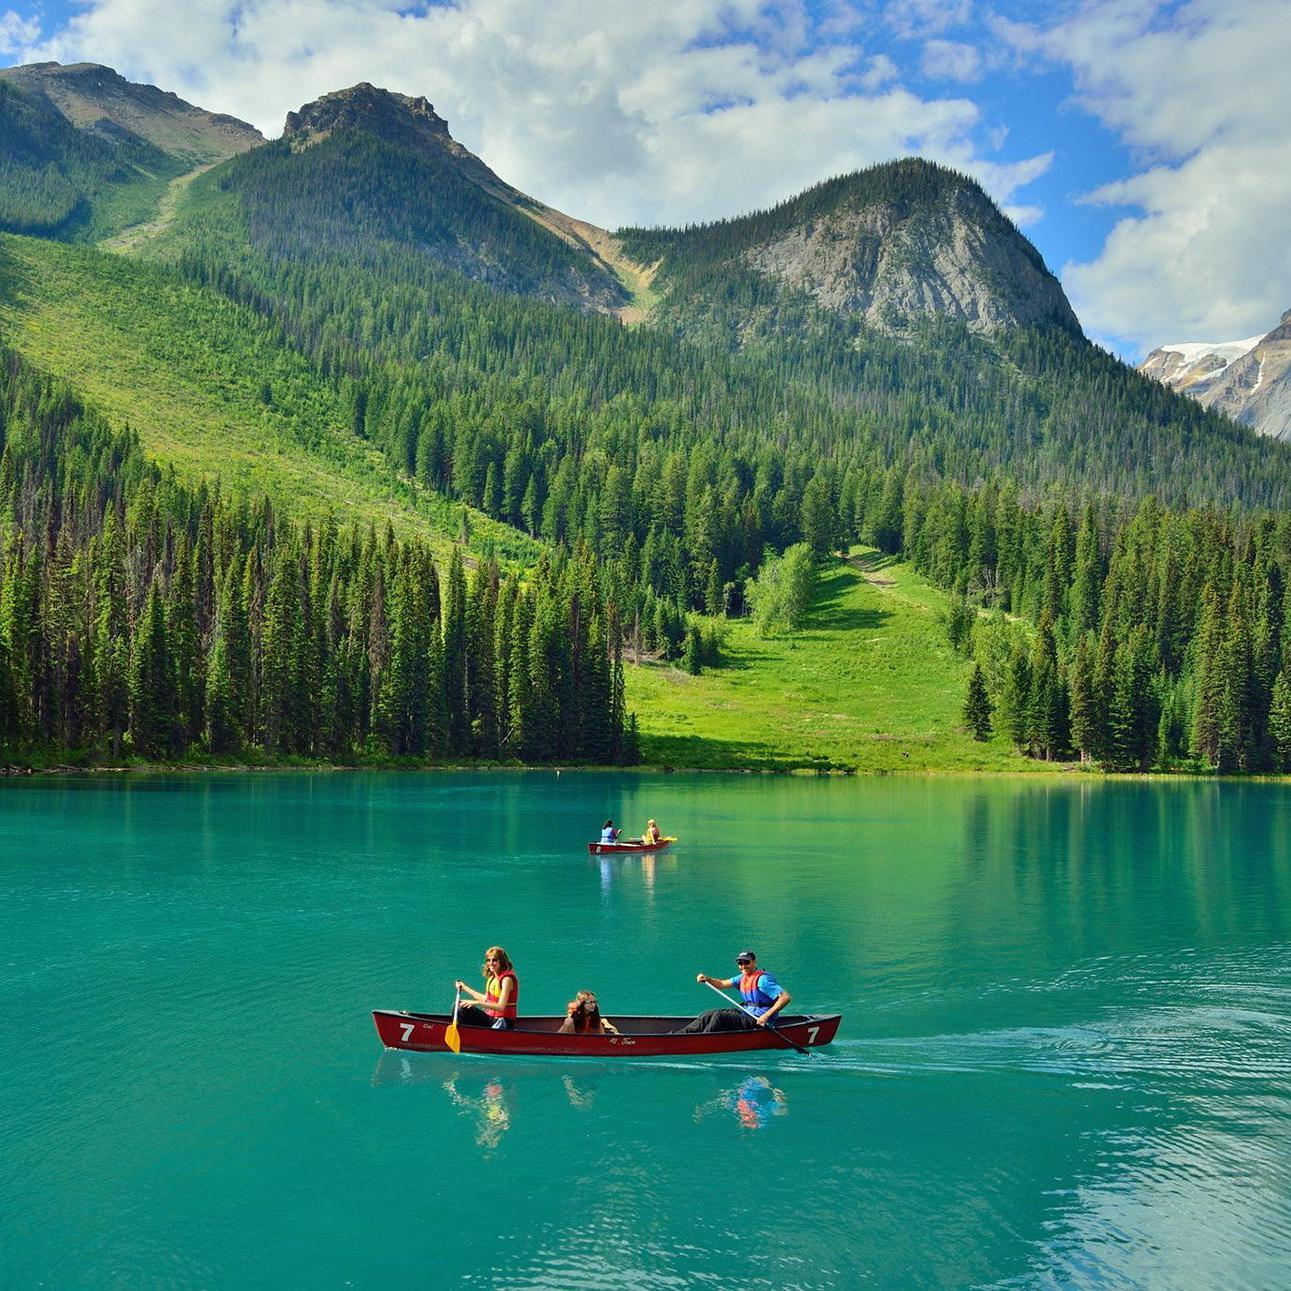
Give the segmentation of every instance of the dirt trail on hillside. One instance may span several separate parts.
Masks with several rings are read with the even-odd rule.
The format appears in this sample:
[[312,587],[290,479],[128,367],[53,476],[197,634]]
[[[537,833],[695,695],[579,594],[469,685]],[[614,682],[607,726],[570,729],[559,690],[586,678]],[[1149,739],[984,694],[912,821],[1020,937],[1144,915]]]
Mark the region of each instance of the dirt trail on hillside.
[[171,181],[159,201],[156,216],[152,220],[135,225],[111,237],[98,242],[99,249],[121,253],[133,252],[146,242],[158,237],[173,222],[180,197],[193,180],[219,163],[211,162],[184,174]]

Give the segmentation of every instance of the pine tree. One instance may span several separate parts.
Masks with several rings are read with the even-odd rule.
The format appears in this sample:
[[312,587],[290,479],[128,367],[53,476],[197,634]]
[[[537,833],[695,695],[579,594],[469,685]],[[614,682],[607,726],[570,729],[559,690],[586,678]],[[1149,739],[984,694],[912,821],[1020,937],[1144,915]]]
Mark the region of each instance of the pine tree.
[[683,669],[692,675],[700,675],[702,671],[702,643],[699,630],[696,624],[691,624],[688,628],[683,658]]
[[135,751],[146,757],[168,757],[172,751],[172,734],[176,725],[174,687],[167,644],[164,611],[156,581],[150,584],[141,618],[135,632],[129,679],[131,740]]
[[1076,540],[1069,613],[1071,632],[1077,640],[1087,632],[1097,632],[1099,624],[1100,596],[1103,578],[1098,526],[1093,506],[1089,504],[1084,513]]
[[1071,737],[1083,763],[1096,757],[1098,748],[1097,709],[1093,687],[1093,666],[1088,634],[1082,634],[1078,639],[1069,675],[1069,710]]
[[1291,675],[1284,669],[1278,674],[1273,687],[1269,719],[1269,734],[1273,752],[1274,770],[1283,773],[1291,772]]
[[448,574],[441,593],[441,612],[444,690],[448,717],[448,736],[449,752],[457,757],[470,752],[470,734],[469,701],[467,693],[466,581],[461,547],[455,545],[450,560]]
[[991,718],[993,711],[993,706],[989,697],[980,665],[975,664],[970,679],[963,714],[964,723],[975,740],[982,742],[988,741],[992,732]]
[[1194,755],[1213,766],[1217,765],[1220,757],[1222,680],[1221,658],[1225,645],[1225,635],[1214,586],[1208,583],[1203,595],[1200,625],[1195,641],[1197,680],[1191,746]]
[[294,551],[282,546],[276,554],[273,573],[265,599],[261,652],[261,694],[259,743],[266,752],[273,754],[296,751],[295,675],[298,650],[299,610],[298,568]]
[[1051,612],[1046,608],[1042,613],[1037,630],[1030,661],[1030,682],[1028,694],[1025,727],[1026,742],[1046,760],[1055,758],[1062,743],[1066,721]]
[[217,628],[213,638],[206,669],[204,702],[205,722],[205,741],[211,753],[218,756],[232,752],[237,746],[231,674],[228,665],[228,651],[224,633]]
[[121,536],[114,509],[106,514],[94,572],[95,602],[92,650],[92,668],[95,685],[95,723],[98,731],[106,738],[111,756],[117,758],[129,723],[129,656],[126,599]]
[[1001,695],[1000,712],[1002,725],[1020,751],[1028,746],[1031,674],[1028,657],[1024,644],[1019,641],[1014,647],[1005,676],[1004,688]]

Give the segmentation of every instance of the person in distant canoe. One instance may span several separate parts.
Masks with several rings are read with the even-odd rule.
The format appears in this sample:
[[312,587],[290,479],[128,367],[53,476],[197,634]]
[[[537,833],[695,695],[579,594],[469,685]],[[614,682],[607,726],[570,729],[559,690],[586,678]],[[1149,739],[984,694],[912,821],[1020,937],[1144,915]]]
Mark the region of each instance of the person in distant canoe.
[[706,1011],[679,1030],[678,1034],[736,1030],[748,1030],[773,1024],[774,1019],[791,1001],[791,996],[770,973],[758,967],[755,953],[751,950],[743,950],[735,957],[740,977],[724,979],[709,976],[701,972],[696,979],[699,983],[709,983],[720,988],[738,987],[744,1008],[720,1008]]
[[601,1034],[618,1035],[618,1030],[614,1025],[600,1015],[598,1001],[595,993],[587,990],[580,990],[567,1006],[567,1016],[558,1030],[558,1034]]
[[514,967],[505,950],[499,946],[490,946],[486,952],[482,973],[485,980],[485,989],[482,993],[459,979],[455,984],[458,992],[464,997],[470,997],[475,1003],[465,1002],[458,1006],[457,1021],[461,1025],[509,1029],[514,1025],[517,1014],[519,983]]
[[648,845],[658,845],[663,841],[663,837],[655,821],[651,819],[648,824],[642,835],[642,842]]
[[612,819],[607,819],[602,829],[600,841],[604,844],[612,844],[617,842],[621,831],[615,828]]

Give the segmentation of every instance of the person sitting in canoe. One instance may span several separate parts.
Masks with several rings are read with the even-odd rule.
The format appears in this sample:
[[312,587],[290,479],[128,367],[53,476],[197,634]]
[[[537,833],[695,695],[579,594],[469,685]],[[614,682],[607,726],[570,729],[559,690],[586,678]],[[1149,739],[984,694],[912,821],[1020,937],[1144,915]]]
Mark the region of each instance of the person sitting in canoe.
[[735,958],[741,976],[723,980],[700,972],[695,980],[721,988],[738,987],[743,1008],[718,1008],[703,1013],[682,1028],[677,1034],[751,1029],[772,1025],[774,1017],[791,1002],[791,996],[770,973],[758,967],[755,952],[743,949]]
[[645,844],[657,846],[663,841],[663,837],[655,821],[652,818],[643,832],[641,841]]
[[607,819],[602,829],[600,841],[603,844],[612,844],[617,842],[621,831],[615,828],[612,819]]
[[511,1029],[517,1016],[519,983],[512,963],[504,948],[492,945],[486,952],[482,973],[485,980],[485,992],[480,992],[459,979],[455,984],[459,994],[471,997],[476,1003],[463,1003],[458,1006],[457,1019],[459,1025]]
[[614,1025],[600,1016],[598,1000],[595,993],[587,990],[579,990],[574,1000],[567,1005],[567,1016],[558,1030],[558,1034],[599,1034],[618,1035],[618,1030]]

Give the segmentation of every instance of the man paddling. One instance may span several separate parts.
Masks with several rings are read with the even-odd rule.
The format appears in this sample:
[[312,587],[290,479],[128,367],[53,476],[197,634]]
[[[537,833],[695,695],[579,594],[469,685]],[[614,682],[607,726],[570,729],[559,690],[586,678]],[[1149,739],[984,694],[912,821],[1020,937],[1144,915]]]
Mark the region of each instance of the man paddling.
[[710,1010],[700,1015],[680,1030],[677,1034],[738,1030],[748,1030],[773,1024],[773,1018],[791,1002],[791,996],[770,973],[758,967],[755,952],[743,949],[735,959],[741,975],[728,979],[712,977],[700,972],[696,981],[722,988],[738,987],[743,1008],[722,1008]]

